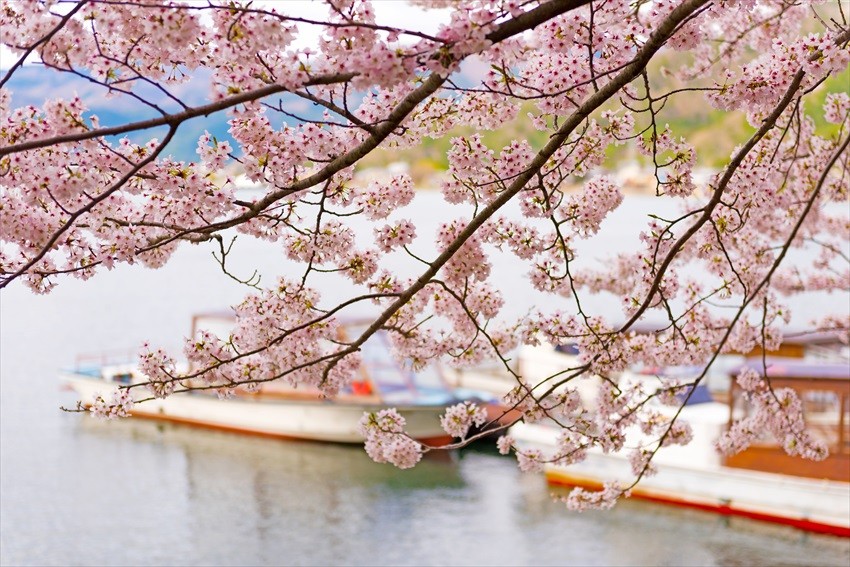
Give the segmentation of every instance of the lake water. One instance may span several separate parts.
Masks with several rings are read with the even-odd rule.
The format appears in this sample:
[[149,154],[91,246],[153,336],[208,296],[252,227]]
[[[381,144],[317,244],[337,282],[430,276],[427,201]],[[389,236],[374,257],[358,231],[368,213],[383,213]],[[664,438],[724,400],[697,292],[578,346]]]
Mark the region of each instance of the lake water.
[[[274,441],[140,421],[99,422],[86,416],[62,413],[58,406],[74,404],[74,395],[59,390],[57,369],[73,365],[76,355],[112,349],[135,351],[143,340],[174,347],[188,331],[192,313],[220,309],[239,300],[244,291],[218,271],[205,248],[188,247],[160,271],[125,266],[85,282],[66,280],[49,296],[34,296],[17,284],[0,292],[0,564],[5,565],[390,565],[850,565],[850,540],[811,535],[787,528],[627,500],[610,512],[575,514],[553,500],[541,476],[518,473],[514,460],[498,455],[486,445],[426,459],[412,471],[372,463],[360,448]],[[267,247],[247,243],[246,255],[233,268],[247,272],[258,266],[268,277],[282,270],[280,257]]]

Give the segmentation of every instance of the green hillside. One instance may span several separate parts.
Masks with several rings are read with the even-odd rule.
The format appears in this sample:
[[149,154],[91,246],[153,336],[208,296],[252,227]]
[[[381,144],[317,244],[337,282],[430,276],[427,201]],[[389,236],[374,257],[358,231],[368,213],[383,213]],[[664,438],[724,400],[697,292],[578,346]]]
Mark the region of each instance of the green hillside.
[[[697,148],[699,166],[714,168],[722,166],[736,146],[744,142],[755,130],[747,122],[744,112],[728,112],[717,110],[710,106],[702,93],[685,93],[671,98],[658,115],[659,127],[669,124],[675,135],[684,137]],[[425,138],[419,147],[403,150],[374,152],[360,163],[360,168],[381,167],[394,162],[407,163],[415,180],[422,181],[448,168],[446,154],[450,147],[450,138],[461,135],[472,135],[475,131],[469,126],[454,128],[442,139]],[[498,151],[514,139],[527,139],[534,148],[541,148],[548,139],[547,133],[536,130],[527,118],[527,113],[536,109],[529,102],[518,114],[517,118],[498,130],[481,132],[482,138],[489,147]],[[839,74],[830,77],[806,98],[806,110],[815,122],[818,136],[835,136],[839,127],[824,121],[822,107],[827,93],[850,90],[850,69]],[[624,160],[646,162],[630,145],[609,148],[606,168],[614,170]],[[676,81],[660,68],[652,75],[659,78],[653,87],[655,96],[677,87]],[[671,63],[669,59],[655,66]]]

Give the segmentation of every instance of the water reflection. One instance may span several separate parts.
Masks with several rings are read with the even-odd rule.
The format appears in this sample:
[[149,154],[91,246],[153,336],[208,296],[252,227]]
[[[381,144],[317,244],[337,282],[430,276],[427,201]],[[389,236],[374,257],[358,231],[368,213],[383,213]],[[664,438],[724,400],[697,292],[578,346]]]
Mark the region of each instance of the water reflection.
[[190,536],[199,563],[303,563],[324,556],[335,561],[344,560],[363,541],[362,555],[375,557],[383,534],[399,531],[414,534],[421,519],[420,498],[451,498],[466,486],[454,454],[427,455],[417,467],[407,472],[372,462],[361,448],[305,442],[281,442],[199,430],[167,424],[128,420],[106,424],[92,419],[81,419],[76,434],[113,441],[128,440],[145,454],[153,450],[169,455],[170,469],[185,479],[186,518],[190,524]]
[[715,515],[627,501],[608,513],[571,514],[551,499],[541,476],[519,474],[513,461],[495,454],[491,448],[473,448],[442,460],[428,459],[409,472],[370,462],[360,448],[306,443],[287,443],[133,420],[103,423],[83,416],[63,416],[47,453],[38,435],[19,437],[3,446],[2,564],[52,565],[436,565],[848,565],[850,542],[741,520],[728,522]]
[[[259,564],[316,565],[325,564],[384,565],[409,564],[696,565],[846,565],[850,547],[845,541],[747,521],[729,521],[716,515],[637,502],[624,502],[611,512],[571,514],[553,500],[540,475],[519,475],[514,463],[484,446],[425,460],[408,472],[371,462],[361,448],[303,442],[283,442],[132,420],[108,423],[83,418],[74,429],[79,442],[126,446],[157,466],[178,488],[179,497],[164,505],[167,495],[149,485],[151,503],[173,507],[168,516],[179,518],[173,528],[191,563],[239,565]],[[143,482],[140,478],[129,477],[130,486]]]
[[[80,435],[91,435],[120,440],[132,439],[136,443],[180,450],[186,457],[190,482],[194,479],[208,476],[211,468],[224,477],[242,476],[249,471],[268,476],[269,485],[291,487],[299,485],[322,490],[343,485],[365,487],[373,485],[392,490],[409,490],[460,487],[465,485],[457,465],[457,453],[439,452],[426,454],[420,465],[407,471],[375,463],[367,456],[362,447],[304,441],[279,441],[219,432],[145,420],[118,420],[111,422],[83,418],[75,425]],[[191,469],[201,467],[195,475]]]

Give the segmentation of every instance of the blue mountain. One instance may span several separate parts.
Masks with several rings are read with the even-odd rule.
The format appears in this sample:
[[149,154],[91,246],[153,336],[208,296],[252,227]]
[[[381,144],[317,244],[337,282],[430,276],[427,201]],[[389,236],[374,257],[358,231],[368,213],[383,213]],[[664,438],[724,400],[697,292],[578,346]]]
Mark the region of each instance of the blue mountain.
[[[31,105],[39,107],[47,100],[53,98],[69,99],[75,95],[79,96],[88,107],[86,116],[97,115],[101,126],[114,126],[155,118],[161,115],[158,110],[131,96],[114,92],[79,75],[52,70],[41,65],[27,65],[18,69],[7,84],[7,88],[12,91],[12,107]],[[237,147],[228,132],[227,111],[221,111],[208,116],[203,116],[183,123],[163,153],[179,160],[190,161],[197,159],[197,141],[206,129],[219,140],[229,140],[233,148]],[[169,88],[172,95],[188,106],[204,105],[210,101],[210,82],[208,73],[199,73],[186,83]],[[280,105],[302,118],[310,120],[322,119],[322,108],[289,94],[283,94],[268,98],[265,102],[276,107]],[[168,113],[178,112],[182,109],[180,105],[160,90],[151,85],[139,84],[132,92]],[[168,129],[164,126],[126,134],[134,143],[144,143],[153,138],[163,139]],[[269,110],[268,116],[275,128],[280,127],[285,121],[292,125],[299,123],[297,119]]]

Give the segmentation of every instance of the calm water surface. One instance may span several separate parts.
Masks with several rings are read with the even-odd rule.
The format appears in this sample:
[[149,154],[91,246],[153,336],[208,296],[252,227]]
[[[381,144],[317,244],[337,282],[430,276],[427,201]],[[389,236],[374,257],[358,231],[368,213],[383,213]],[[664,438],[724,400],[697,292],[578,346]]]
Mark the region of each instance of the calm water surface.
[[[162,271],[123,267],[87,282],[65,281],[49,296],[33,296],[18,285],[0,292],[0,563],[7,565],[797,565],[850,565],[850,541],[742,520],[637,502],[624,502],[611,512],[574,514],[553,500],[541,476],[519,474],[513,461],[484,446],[425,460],[410,472],[374,463],[359,448],[274,441],[140,421],[98,422],[86,416],[61,413],[59,405],[73,405],[74,395],[58,390],[57,369],[72,365],[76,355],[112,349],[135,350],[145,338],[158,345],[175,346],[189,330],[190,315],[238,302],[244,291],[218,273],[205,248],[187,248]],[[259,265],[268,279],[274,275],[279,256],[268,249],[250,245],[244,263],[232,267],[248,272]]]

